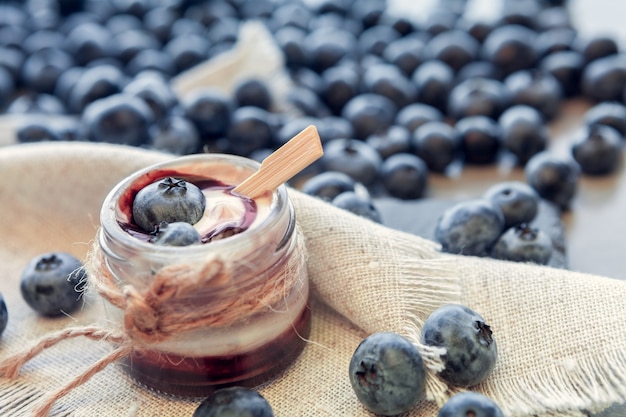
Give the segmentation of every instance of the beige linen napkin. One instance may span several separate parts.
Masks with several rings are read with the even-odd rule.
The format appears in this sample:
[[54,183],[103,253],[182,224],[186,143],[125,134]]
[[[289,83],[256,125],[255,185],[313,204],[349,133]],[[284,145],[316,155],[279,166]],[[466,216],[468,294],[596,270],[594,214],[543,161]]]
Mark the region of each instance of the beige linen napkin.
[[[363,337],[375,331],[397,331],[417,342],[423,320],[437,306],[447,302],[461,302],[480,312],[493,328],[500,352],[496,368],[489,380],[474,388],[496,400],[508,416],[583,416],[583,410],[597,411],[626,399],[626,282],[545,267],[440,254],[432,242],[384,227],[335,208],[295,190],[290,190],[298,221],[304,233],[309,254],[308,267],[313,288],[311,336],[301,357],[282,377],[259,388],[279,416],[371,416],[358,402],[349,385],[347,368],[352,353]],[[173,156],[124,146],[83,143],[41,143],[0,148],[0,266],[0,290],[6,298],[10,315],[9,325],[0,340],[0,361],[56,330],[79,325],[109,325],[102,318],[103,305],[95,294],[88,294],[83,309],[69,317],[43,319],[27,307],[19,294],[20,272],[30,258],[45,251],[64,250],[84,259],[97,232],[100,206],[107,192],[128,173]],[[198,402],[164,397],[135,385],[120,365],[111,365],[55,403],[52,416],[191,416]],[[61,342],[29,361],[15,380],[0,379],[0,416],[29,416],[44,397],[93,364],[113,348],[107,343],[78,338]],[[427,399],[414,408],[408,416],[434,417],[439,405],[451,392],[431,373]]]

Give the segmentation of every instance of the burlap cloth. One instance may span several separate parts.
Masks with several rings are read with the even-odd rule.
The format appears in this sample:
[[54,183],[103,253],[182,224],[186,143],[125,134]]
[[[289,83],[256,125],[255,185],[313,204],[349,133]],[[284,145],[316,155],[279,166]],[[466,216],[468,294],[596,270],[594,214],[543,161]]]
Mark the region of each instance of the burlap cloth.
[[[447,302],[460,302],[480,312],[491,326],[498,343],[499,357],[495,371],[485,383],[473,388],[497,400],[507,416],[583,416],[626,400],[626,282],[556,269],[468,257],[443,256],[432,242],[369,222],[291,189],[290,192],[308,249],[308,266],[312,287],[312,332],[302,356],[282,377],[259,388],[279,417],[358,416],[372,415],[359,404],[348,382],[348,360],[365,335],[378,331],[397,331],[418,342],[420,326],[431,311]],[[93,293],[86,295],[84,308],[70,317],[43,319],[26,306],[18,291],[21,271],[32,257],[46,251],[66,251],[84,259],[90,249],[99,225],[99,210],[105,196],[116,183],[136,170],[174,156],[122,146],[84,143],[43,143],[0,147],[0,289],[7,302],[11,320],[0,340],[0,361],[53,332],[71,326],[92,325],[107,327],[101,300]],[[169,398],[138,387],[120,366],[111,365],[57,402],[51,415],[66,416],[155,416],[190,417],[199,401]],[[37,403],[112,350],[111,344],[76,337],[53,346],[26,364],[16,380],[0,379],[0,416],[31,416]],[[267,46],[250,45],[215,67],[211,77],[203,70],[177,82],[177,92],[191,91],[197,84],[233,86],[224,80],[240,69],[272,75],[276,89],[285,88],[279,71],[280,57],[268,53]],[[430,371],[427,399],[414,408],[408,416],[431,417],[452,392]],[[8,145],[14,140],[3,133],[0,144]],[[252,30],[247,39],[263,39]]]

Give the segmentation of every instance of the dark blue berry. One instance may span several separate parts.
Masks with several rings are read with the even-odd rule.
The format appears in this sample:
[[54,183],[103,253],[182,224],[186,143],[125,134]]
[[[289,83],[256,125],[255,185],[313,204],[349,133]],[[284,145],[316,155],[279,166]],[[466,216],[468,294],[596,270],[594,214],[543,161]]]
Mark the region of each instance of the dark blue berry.
[[403,72],[404,76],[411,77],[414,72],[424,61],[424,42],[416,37],[407,37],[409,36],[400,38],[389,43],[383,52],[383,58],[388,62],[394,65]]
[[182,101],[185,116],[194,123],[202,139],[220,137],[225,135],[230,123],[233,107],[233,102],[225,93],[219,90],[210,88],[197,90],[192,93]]
[[562,210],[568,210],[574,197],[577,192],[580,169],[579,165],[571,158],[562,158],[554,155],[547,151],[545,151],[536,155],[529,160],[525,168],[525,174],[527,183],[536,190],[540,197],[554,204]]
[[468,33],[459,29],[454,29],[439,34],[430,39],[426,45],[425,54],[428,58],[438,60],[450,66],[455,73],[478,57],[480,50],[480,43]]
[[322,199],[326,201],[331,201],[338,195],[347,191],[355,191],[356,181],[351,177],[345,173],[337,171],[325,171],[309,178],[301,185],[300,190],[305,193]]
[[238,107],[234,111],[226,135],[229,142],[229,147],[235,154],[248,156],[252,151],[266,147],[273,143],[275,134],[272,122],[272,116],[270,112],[261,108],[252,106]]
[[502,130],[502,147],[516,157],[517,164],[521,166],[525,165],[529,159],[538,153],[546,149],[548,141],[549,132],[539,111],[529,106],[523,105],[515,105],[506,110],[498,120],[498,122]]
[[55,141],[60,139],[52,129],[51,124],[48,120],[37,118],[33,118],[22,123],[16,130],[16,137],[19,143],[24,143],[46,141]]
[[194,224],[202,218],[206,204],[205,196],[197,186],[183,179],[168,177],[148,185],[140,190],[135,197],[132,206],[133,219],[136,224],[145,231],[151,232],[162,222],[172,223],[177,222],[185,222]]
[[509,106],[511,99],[509,90],[500,81],[486,78],[473,77],[459,83],[451,90],[447,108],[448,115],[456,119],[459,119],[470,116],[486,116],[496,120],[505,109]]
[[493,245],[504,230],[504,217],[501,210],[490,202],[482,199],[462,201],[444,211],[438,220],[435,229],[435,240],[442,245],[442,251],[450,253],[472,256],[487,256]]
[[41,315],[52,317],[72,313],[81,306],[81,296],[86,283],[87,276],[82,264],[78,259],[68,253],[60,252],[52,252],[40,255],[29,261],[22,272],[20,286],[21,294],[28,305]]
[[134,78],[123,88],[122,92],[139,98],[146,102],[152,111],[156,120],[163,118],[178,102],[176,95],[166,78],[158,72],[154,71],[145,71],[140,73]]
[[491,373],[495,367],[497,356],[497,345],[490,327],[481,315],[468,307],[458,304],[447,304],[432,312],[424,323],[422,331],[422,342],[426,345],[446,348],[446,352],[443,356],[445,368],[439,373],[440,377],[453,386],[467,387],[475,385],[485,380]]
[[501,149],[502,135],[500,126],[492,119],[486,116],[468,116],[456,122],[455,127],[459,134],[461,145],[461,151],[465,163],[472,164],[489,164],[495,162]]
[[141,99],[127,94],[115,94],[95,101],[88,105],[82,115],[82,123],[86,137],[93,141],[137,146],[146,144],[149,140],[149,128],[154,118],[151,108]]
[[401,109],[398,113],[396,117],[395,123],[408,129],[412,133],[418,128],[424,124],[431,121],[441,122],[444,118],[443,113],[435,107],[421,103],[413,103]]
[[0,337],[5,330],[7,326],[9,317],[8,310],[4,299],[1,293],[0,296]]
[[342,110],[342,117],[346,119],[353,125],[355,137],[358,139],[364,139],[380,130],[388,128],[393,122],[396,116],[397,111],[397,107],[392,100],[379,94],[369,93],[364,93],[356,96],[346,103]]
[[36,114],[59,115],[66,113],[66,108],[60,99],[52,95],[43,93],[25,93],[15,97],[6,109],[6,113],[11,114]]
[[331,204],[335,206],[350,212],[358,216],[366,218],[377,223],[381,223],[380,213],[373,203],[372,199],[368,196],[363,195],[354,191],[346,191],[339,194],[331,200]]
[[194,125],[186,117],[172,114],[162,118],[158,122],[151,125],[149,129],[150,137],[150,145],[155,149],[172,153],[178,155],[186,155],[199,151],[201,143],[198,133]]
[[427,122],[414,131],[412,141],[414,151],[427,165],[430,170],[437,173],[444,173],[449,166],[460,157],[461,142],[458,131],[453,127],[443,122]]
[[172,222],[174,223],[161,222],[152,234],[153,236],[150,240],[150,242],[158,245],[169,246],[186,246],[201,243],[201,237],[199,233],[191,224],[184,222]]
[[424,161],[416,155],[408,153],[397,153],[388,157],[383,163],[381,167],[380,177],[385,189],[391,196],[405,200],[410,199],[415,199],[423,197],[427,186],[428,174],[428,168]]
[[99,65],[88,68],[81,73],[78,79],[74,80],[75,84],[69,92],[68,103],[70,111],[74,113],[81,113],[91,103],[99,99],[120,93],[127,81],[127,77],[120,68],[110,64],[105,65]]
[[350,361],[349,368],[349,376],[352,387],[359,401],[370,411],[377,415],[394,416],[408,411],[424,397],[425,389],[425,370],[422,358],[416,347],[404,337],[396,333],[388,332],[380,332],[368,336],[358,345]]
[[265,110],[271,110],[273,102],[272,94],[266,82],[257,78],[249,78],[241,80],[234,88],[234,92],[233,93],[235,101],[238,107],[252,106],[261,108]]
[[597,102],[606,101],[619,101],[622,97],[622,93],[626,84],[626,57],[622,54],[616,54],[597,59],[591,62],[584,67],[581,80],[581,84],[582,92],[585,97]]
[[521,224],[510,228],[502,234],[494,246],[492,250],[491,256],[496,259],[508,260],[518,262],[530,262],[543,265],[547,264],[551,257],[553,250],[553,245],[551,239],[544,231],[526,224]]
[[617,170],[623,158],[623,153],[624,143],[623,136],[615,129],[608,125],[594,124],[579,129],[572,142],[571,150],[574,160],[578,163],[583,174],[599,176],[612,174]]
[[540,61],[539,68],[543,71],[552,75],[559,83],[565,97],[572,97],[578,95],[580,91],[581,78],[584,66],[584,62],[581,54],[575,51],[558,51],[548,55]]
[[164,51],[170,55],[178,72],[182,72],[191,68],[207,59],[209,55],[209,49],[210,45],[207,39],[201,35],[197,34],[186,34],[171,38],[164,47]]
[[505,76],[519,70],[531,68],[535,63],[537,56],[535,48],[537,33],[530,28],[515,24],[504,24],[492,30],[484,41],[481,52],[483,59],[491,62],[504,73]]
[[367,92],[381,95],[393,101],[397,108],[402,108],[414,102],[416,96],[416,92],[415,88],[407,76],[405,76],[395,65],[384,63],[367,67],[364,71],[362,77],[362,81],[363,87]]
[[626,106],[620,102],[612,101],[608,101],[606,102],[598,103],[587,110],[584,115],[584,123],[589,126],[595,124],[607,125],[617,130],[621,136],[626,136]]
[[417,101],[424,104],[434,107],[443,112],[447,110],[448,97],[449,93],[453,87],[454,81],[454,72],[450,66],[439,60],[428,60],[420,65],[411,76],[411,78],[417,88]]
[[518,181],[506,181],[494,185],[488,188],[484,194],[484,198],[490,201],[502,211],[505,221],[504,228],[506,229],[519,224],[531,222],[537,214],[539,205],[539,195],[531,186],[526,183]]
[[448,399],[439,412],[437,417],[505,417],[499,406],[490,398],[478,393],[470,391],[466,391],[457,394]]
[[551,120],[557,115],[563,96],[561,86],[557,80],[549,73],[538,70],[520,70],[509,75],[504,81],[504,83],[510,92],[512,105],[526,105],[536,109],[541,113],[545,120]]
[[332,170],[346,173],[358,182],[362,183],[367,186],[373,183],[379,174],[382,159],[376,150],[371,146],[365,142],[355,139],[335,139],[324,144],[324,154],[320,160],[323,167],[327,170]]
[[193,417],[274,417],[273,411],[270,405],[264,397],[259,393],[251,389],[240,387],[229,387],[219,389],[215,391],[205,399],[201,403],[194,412]]

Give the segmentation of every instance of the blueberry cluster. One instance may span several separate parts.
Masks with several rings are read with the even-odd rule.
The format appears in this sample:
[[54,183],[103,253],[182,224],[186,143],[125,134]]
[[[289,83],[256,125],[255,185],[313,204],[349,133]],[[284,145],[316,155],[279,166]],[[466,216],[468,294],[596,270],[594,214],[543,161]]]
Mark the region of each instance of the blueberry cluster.
[[[527,182],[509,181],[496,184],[490,187],[481,198],[462,201],[445,210],[438,219],[435,230],[435,240],[441,244],[442,251],[450,253],[471,256],[488,256],[499,259],[521,262],[531,262],[544,265],[549,263],[554,249],[552,241],[546,232],[531,224],[537,215],[540,202],[540,194]],[[553,161],[548,154],[541,153],[531,159],[529,166],[542,163],[543,158],[552,163]],[[554,175],[545,174],[538,180],[544,183],[555,179]],[[554,188],[559,190],[569,183],[557,177],[558,181]],[[551,190],[551,196],[560,195],[555,190]],[[538,175],[544,170],[537,168],[534,172]]]

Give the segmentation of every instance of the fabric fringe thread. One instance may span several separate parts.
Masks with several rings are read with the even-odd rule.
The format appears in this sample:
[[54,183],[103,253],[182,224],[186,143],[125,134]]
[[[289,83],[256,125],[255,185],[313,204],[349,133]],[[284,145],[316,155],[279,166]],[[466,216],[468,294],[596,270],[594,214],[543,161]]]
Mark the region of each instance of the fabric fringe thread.
[[79,337],[84,337],[96,341],[103,341],[114,345],[114,349],[86,369],[57,391],[44,397],[42,402],[33,411],[33,417],[47,417],[56,402],[111,364],[127,356],[137,347],[147,348],[181,333],[211,326],[226,326],[263,310],[275,309],[288,292],[298,284],[298,275],[293,269],[305,266],[304,238],[300,229],[296,227],[294,252],[283,269],[271,276],[260,275],[259,284],[251,290],[257,295],[252,302],[242,302],[241,294],[215,306],[204,302],[203,308],[197,309],[197,304],[191,304],[191,308],[180,308],[187,304],[189,297],[196,297],[198,293],[228,282],[233,271],[220,259],[211,259],[199,267],[182,264],[165,267],[158,271],[147,288],[138,289],[130,285],[121,286],[108,269],[101,249],[95,243],[85,263],[90,285],[107,301],[124,312],[121,332],[108,330],[98,326],[73,327],[61,330],[44,337],[28,348],[0,361],[0,377],[15,379],[25,364],[47,349],[62,341]]

